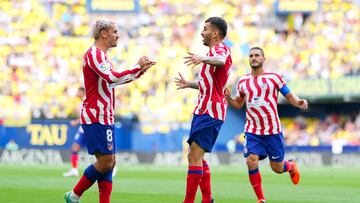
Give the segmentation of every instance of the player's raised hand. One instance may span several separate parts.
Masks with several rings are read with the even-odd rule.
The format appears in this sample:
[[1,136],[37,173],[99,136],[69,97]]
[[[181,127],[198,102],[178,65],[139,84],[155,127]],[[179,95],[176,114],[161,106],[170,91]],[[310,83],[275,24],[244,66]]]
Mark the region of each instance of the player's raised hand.
[[226,100],[230,100],[231,98],[231,90],[227,87],[225,90],[224,94],[226,99]]
[[189,55],[184,57],[185,61],[184,64],[188,66],[191,66],[193,68],[197,65],[201,63],[202,63],[203,57],[192,53],[190,52],[188,52]]
[[177,73],[179,74],[179,78],[175,78],[175,81],[177,88],[178,86],[177,90],[182,89],[189,87],[188,82],[182,75],[181,73]]
[[298,104],[299,108],[304,109],[308,109],[308,104],[307,100],[303,99],[300,99],[298,102]]
[[139,58],[138,63],[142,69],[144,66],[145,66],[147,61],[149,61],[149,58],[146,56],[141,56],[143,57]]
[[150,68],[156,64],[156,63],[157,62],[148,60],[147,62],[146,60],[144,67],[141,68],[141,71],[144,73]]
[[143,72],[145,72],[154,65],[157,63],[154,61],[148,60],[150,59],[146,56],[142,56],[138,61],[139,66],[140,65],[142,73]]

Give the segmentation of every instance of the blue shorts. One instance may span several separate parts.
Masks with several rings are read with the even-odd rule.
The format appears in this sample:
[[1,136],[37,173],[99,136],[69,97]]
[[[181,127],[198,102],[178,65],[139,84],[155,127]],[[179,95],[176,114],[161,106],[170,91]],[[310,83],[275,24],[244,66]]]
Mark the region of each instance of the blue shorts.
[[245,158],[246,157],[250,154],[254,154],[258,155],[260,160],[264,159],[268,156],[271,161],[277,162],[281,162],[284,160],[285,150],[285,145],[282,133],[278,134],[270,135],[258,135],[249,133],[245,133],[244,154]]
[[209,115],[208,114],[198,115],[194,114],[191,126],[190,135],[189,140],[188,138],[187,143],[190,145],[193,141],[197,143],[201,148],[205,150],[205,152],[211,152],[212,149],[215,143],[220,130],[223,123],[223,122],[224,121],[213,118]]
[[84,147],[86,145],[85,140],[84,132],[81,126],[79,126],[78,130],[74,137],[73,143],[75,143],[81,146],[82,147]]
[[86,144],[88,151],[89,154],[93,155],[97,152],[101,153],[102,154],[115,154],[116,152],[115,138],[114,129],[114,125],[103,125],[99,123],[95,123],[91,124],[83,124],[81,125],[84,131]]

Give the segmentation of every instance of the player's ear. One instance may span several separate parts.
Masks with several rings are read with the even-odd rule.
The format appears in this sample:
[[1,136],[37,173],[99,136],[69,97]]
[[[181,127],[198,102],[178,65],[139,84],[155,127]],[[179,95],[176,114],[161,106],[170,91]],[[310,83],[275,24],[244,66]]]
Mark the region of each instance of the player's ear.
[[102,31],[101,29],[100,35],[102,38],[106,38],[107,36],[107,30],[103,29]]

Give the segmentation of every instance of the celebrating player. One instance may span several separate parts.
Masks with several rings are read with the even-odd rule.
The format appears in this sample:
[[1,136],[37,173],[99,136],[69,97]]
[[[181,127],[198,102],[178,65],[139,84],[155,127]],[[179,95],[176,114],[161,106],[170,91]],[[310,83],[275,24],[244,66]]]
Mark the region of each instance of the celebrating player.
[[262,191],[261,176],[258,167],[258,161],[264,159],[269,155],[270,165],[273,171],[280,174],[285,172],[289,172],[292,182],[296,185],[300,181],[300,176],[295,160],[284,161],[285,150],[284,149],[284,141],[279,118],[277,109],[278,91],[282,94],[290,104],[301,109],[308,109],[308,102],[304,99],[299,99],[287,86],[283,78],[277,73],[263,70],[263,65],[265,58],[263,50],[259,47],[252,47],[249,53],[249,61],[251,68],[251,74],[241,77],[237,87],[238,91],[238,96],[232,100],[230,91],[227,89],[225,95],[227,100],[230,105],[236,108],[241,108],[246,100],[246,118],[245,131],[246,141],[244,145],[244,154],[247,163],[250,182],[258,199],[258,203],[265,203],[266,201]]
[[227,25],[224,19],[217,17],[210,17],[205,21],[205,25],[201,34],[203,38],[203,45],[210,47],[207,56],[199,56],[192,53],[185,57],[185,64],[189,66],[195,66],[201,63],[203,64],[199,74],[199,80],[196,82],[188,82],[179,72],[179,77],[175,81],[179,89],[190,88],[199,89],[199,96],[198,103],[194,111],[189,140],[187,141],[190,146],[188,156],[188,163],[189,161],[186,188],[186,195],[183,203],[193,203],[196,195],[197,189],[199,185],[202,193],[202,203],[210,203],[214,202],[211,191],[210,170],[208,165],[204,158],[204,152],[211,152],[213,146],[216,140],[226,115],[226,102],[224,94],[230,71],[232,61],[229,48],[224,45],[223,41],[227,32]]
[[84,60],[83,71],[86,96],[83,103],[80,120],[85,136],[85,140],[89,154],[95,155],[96,161],[85,169],[84,173],[72,191],[65,193],[65,201],[68,203],[77,203],[85,190],[91,187],[96,180],[98,182],[99,192],[99,203],[109,203],[112,189],[112,174],[115,163],[115,154],[116,150],[115,146],[114,125],[114,117],[115,95],[114,86],[124,84],[130,82],[138,78],[151,67],[156,63],[151,61],[145,56],[140,58],[137,65],[133,69],[120,72],[116,72],[107,55],[107,51],[111,48],[117,46],[117,41],[119,37],[117,27],[114,21],[110,20],[96,20],[92,32],[94,39],[94,43],[84,55]]

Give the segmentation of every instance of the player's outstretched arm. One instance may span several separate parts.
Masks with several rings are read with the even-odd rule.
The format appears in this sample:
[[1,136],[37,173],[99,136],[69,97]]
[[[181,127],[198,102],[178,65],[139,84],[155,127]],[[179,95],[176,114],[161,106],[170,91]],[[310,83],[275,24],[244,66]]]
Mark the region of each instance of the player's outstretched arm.
[[193,68],[197,65],[201,63],[203,63],[213,65],[217,67],[221,67],[225,65],[226,59],[226,57],[221,55],[211,56],[201,56],[188,52],[188,56],[186,56],[184,57],[185,61],[184,64],[188,65],[186,66],[190,66]]
[[302,109],[308,109],[308,104],[307,100],[298,98],[294,93],[290,92],[291,93],[288,93],[285,97],[288,102],[295,107]]
[[199,89],[197,82],[192,82],[188,81],[183,77],[181,73],[177,73],[179,74],[179,78],[175,78],[175,82],[177,87],[177,90],[182,89],[188,88]]
[[231,92],[229,88],[226,88],[225,92],[224,95],[225,93],[225,98],[231,107],[232,106],[234,108],[238,109],[242,108],[245,102],[245,97],[237,96],[234,100],[231,96]]

